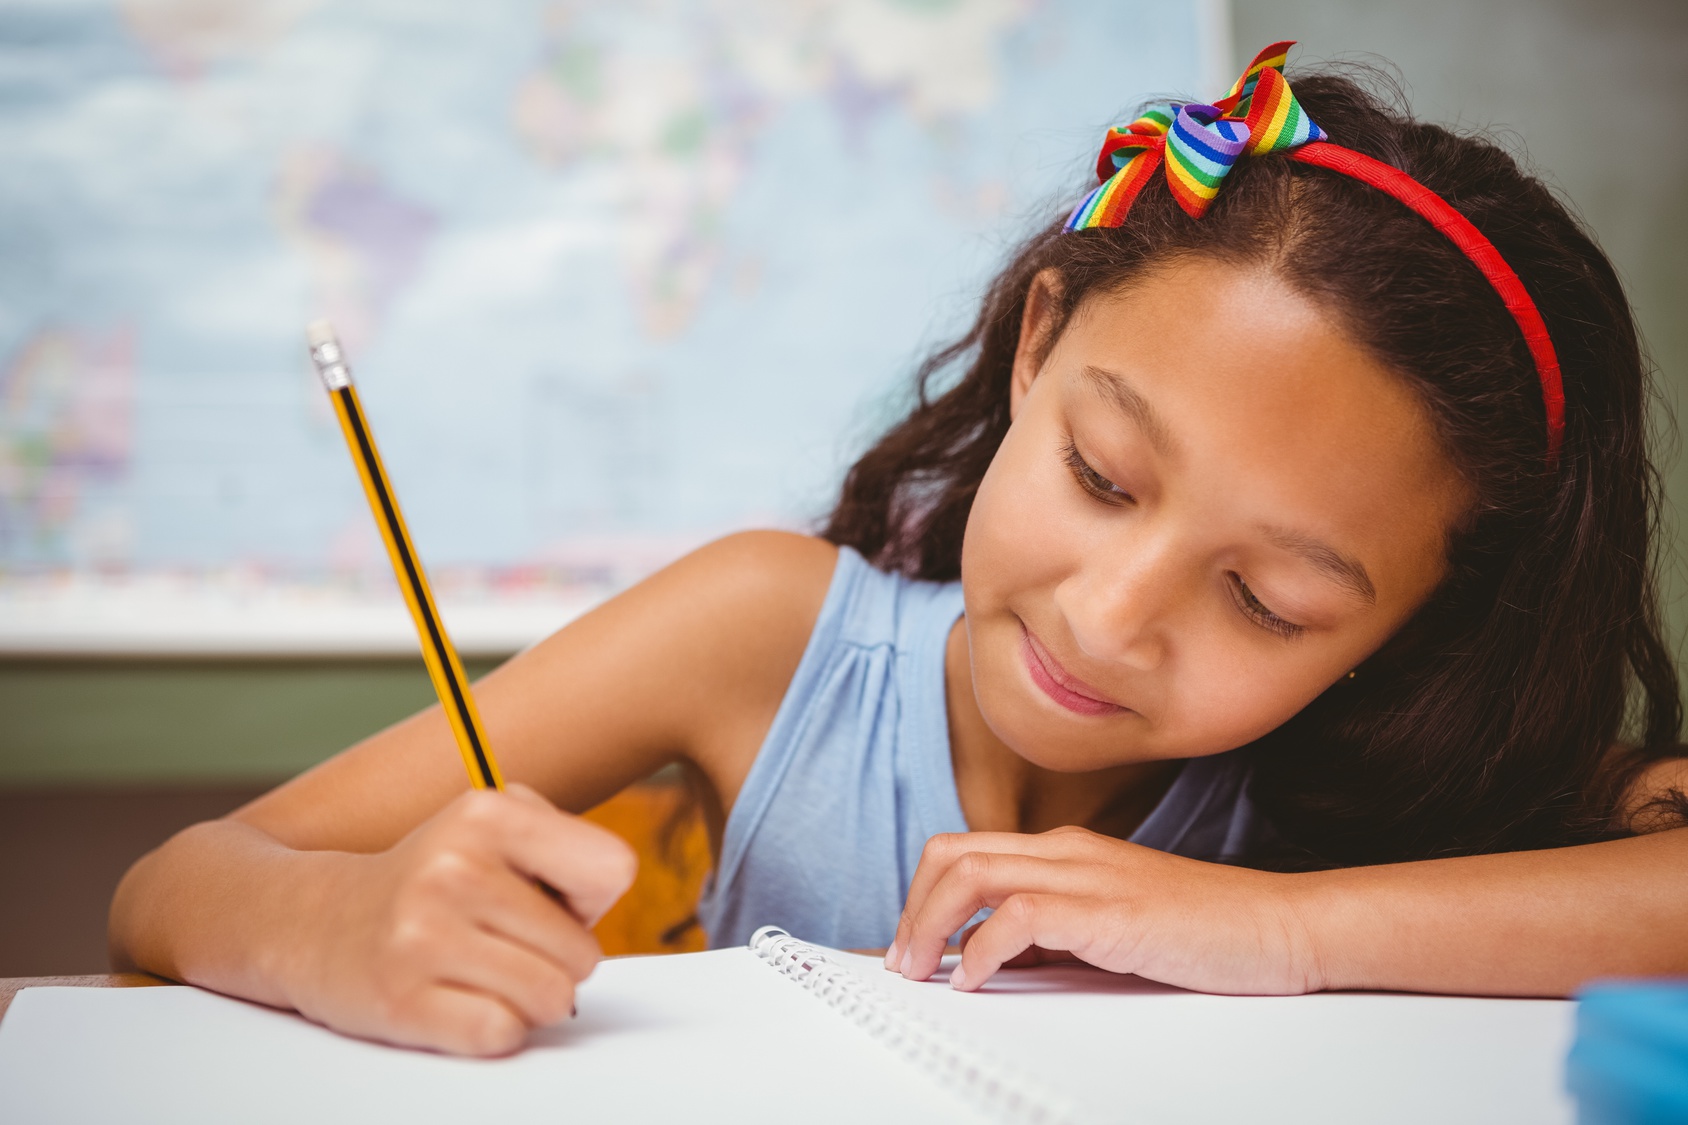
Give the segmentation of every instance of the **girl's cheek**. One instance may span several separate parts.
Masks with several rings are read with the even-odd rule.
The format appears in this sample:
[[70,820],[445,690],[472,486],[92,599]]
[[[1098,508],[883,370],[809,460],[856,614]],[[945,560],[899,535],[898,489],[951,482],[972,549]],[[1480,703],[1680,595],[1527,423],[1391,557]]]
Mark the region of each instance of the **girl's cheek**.
[[969,518],[964,547],[964,567],[969,583],[1007,595],[1025,585],[1038,583],[1048,569],[1057,562],[1065,515],[1060,496],[1054,489],[1047,467],[1024,455],[1025,441],[1014,441],[1018,435],[1012,431],[982,481]]
[[1284,724],[1327,687],[1320,670],[1305,667],[1292,655],[1271,660],[1239,653],[1231,647],[1216,643],[1192,660],[1181,661],[1176,689],[1184,719],[1184,739],[1191,754],[1217,753],[1250,743]]
[[1070,472],[1058,454],[1059,438],[1053,427],[1044,424],[1041,417],[1028,415],[1008,433],[983,482],[991,489],[993,502],[1018,521],[1040,524],[1059,523],[1071,503],[1065,486],[1072,485]]

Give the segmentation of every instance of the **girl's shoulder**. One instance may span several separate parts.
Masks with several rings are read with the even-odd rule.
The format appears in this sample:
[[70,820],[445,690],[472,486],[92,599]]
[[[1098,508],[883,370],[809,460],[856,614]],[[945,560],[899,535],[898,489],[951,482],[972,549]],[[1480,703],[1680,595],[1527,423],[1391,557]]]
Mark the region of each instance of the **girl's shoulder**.
[[760,530],[736,533],[702,546],[647,580],[635,591],[666,619],[671,640],[682,647],[710,653],[708,664],[697,668],[699,676],[749,686],[759,683],[782,691],[801,656],[827,596],[839,556],[839,548],[822,539],[785,531]]
[[695,610],[732,633],[755,636],[776,650],[795,644],[800,654],[827,595],[838,562],[839,548],[824,539],[786,531],[757,530],[736,533],[712,542],[684,557],[666,571],[689,589]]
[[[709,544],[674,565],[674,570],[696,594],[697,607],[687,615],[715,636],[736,636],[763,660],[774,658],[781,668],[794,668],[807,647],[821,642],[867,647],[888,644],[903,648],[927,641],[931,622],[941,616],[944,636],[960,609],[959,583],[926,581],[879,569],[854,550],[815,537],[780,531],[740,532]],[[782,686],[791,676],[776,677]]]
[[831,587],[840,552],[833,544],[819,538],[781,531],[753,531],[734,534],[701,547],[643,583],[635,592],[647,611],[639,615],[648,623],[662,622],[661,669],[652,670],[691,700],[683,743],[693,761],[709,776],[725,807],[730,804],[800,664]]

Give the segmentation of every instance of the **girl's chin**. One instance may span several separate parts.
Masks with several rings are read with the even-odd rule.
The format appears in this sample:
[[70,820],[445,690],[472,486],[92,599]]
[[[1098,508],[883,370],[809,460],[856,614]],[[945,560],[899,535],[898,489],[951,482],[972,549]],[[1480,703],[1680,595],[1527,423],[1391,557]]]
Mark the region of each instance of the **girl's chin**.
[[1132,754],[1130,741],[1116,737],[1098,740],[1052,738],[1050,721],[1043,708],[1029,708],[999,724],[987,715],[987,722],[1006,746],[1027,763],[1038,768],[1059,773],[1086,773],[1150,759]]

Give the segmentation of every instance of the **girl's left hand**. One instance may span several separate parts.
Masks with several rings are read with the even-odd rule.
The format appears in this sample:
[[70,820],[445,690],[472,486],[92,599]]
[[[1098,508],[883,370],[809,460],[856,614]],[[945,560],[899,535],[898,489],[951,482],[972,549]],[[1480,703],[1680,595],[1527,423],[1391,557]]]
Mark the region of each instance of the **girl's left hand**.
[[957,989],[976,990],[1001,968],[1074,958],[1111,971],[1203,991],[1248,994],[1293,994],[1323,988],[1318,952],[1292,893],[1306,876],[1269,873],[1178,857],[1070,826],[1037,835],[980,832],[934,836],[925,847],[885,965],[911,979],[924,980],[936,971],[950,937],[982,907],[995,911],[963,937],[962,961],[950,979]]

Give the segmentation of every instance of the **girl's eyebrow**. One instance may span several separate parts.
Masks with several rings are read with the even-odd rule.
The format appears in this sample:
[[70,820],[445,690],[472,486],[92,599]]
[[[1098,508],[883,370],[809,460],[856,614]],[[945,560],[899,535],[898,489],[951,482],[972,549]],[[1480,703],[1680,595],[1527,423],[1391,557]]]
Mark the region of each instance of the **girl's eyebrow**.
[[1081,368],[1081,375],[1117,410],[1136,423],[1155,450],[1170,460],[1176,456],[1176,445],[1169,430],[1147,399],[1134,389],[1123,375],[1092,365],[1086,365]]
[[1358,598],[1374,606],[1376,602],[1375,588],[1363,564],[1323,542],[1301,533],[1268,526],[1261,528],[1268,542],[1303,559],[1345,588]]

